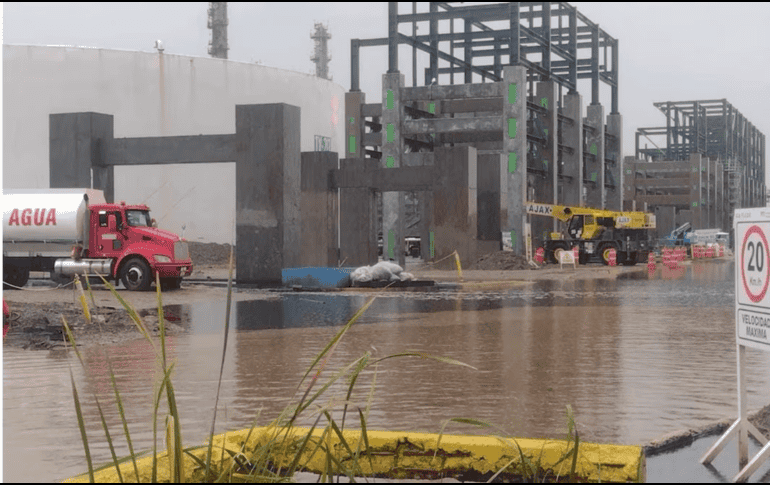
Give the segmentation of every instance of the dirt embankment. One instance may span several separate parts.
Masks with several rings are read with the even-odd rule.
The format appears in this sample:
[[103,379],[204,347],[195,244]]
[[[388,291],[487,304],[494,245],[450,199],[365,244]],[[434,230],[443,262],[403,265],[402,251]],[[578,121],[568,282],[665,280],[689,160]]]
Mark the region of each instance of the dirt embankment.
[[[227,265],[229,261],[231,249],[231,244],[204,243],[188,241],[188,245],[191,258],[195,267],[204,266],[210,266]],[[233,259],[235,257],[234,246],[233,248]]]
[[470,264],[467,269],[472,270],[522,270],[533,269],[525,257],[517,255],[509,251],[499,251],[482,256],[474,263]]
[[[27,303],[22,306],[12,305],[9,331],[4,340],[5,346],[34,350],[39,349],[56,349],[65,347],[63,317],[72,331],[76,342],[81,345],[117,343],[142,337],[133,320],[125,310],[105,307],[95,307],[90,303],[91,323],[87,321],[81,306],[63,302],[50,302],[48,303]],[[159,334],[157,311],[140,310],[139,314],[146,329],[155,337]],[[164,316],[167,335],[173,335],[185,330],[178,322],[180,318],[167,311]]]

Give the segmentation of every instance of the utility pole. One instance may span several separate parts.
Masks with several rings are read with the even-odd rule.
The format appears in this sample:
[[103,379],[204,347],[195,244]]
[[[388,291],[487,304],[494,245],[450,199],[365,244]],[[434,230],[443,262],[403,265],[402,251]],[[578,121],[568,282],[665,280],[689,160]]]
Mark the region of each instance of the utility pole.
[[328,70],[328,65],[331,60],[331,56],[328,50],[328,39],[332,38],[328,30],[322,23],[315,23],[315,30],[310,36],[314,41],[315,46],[313,56],[310,60],[316,64],[316,76],[325,79],[331,80]]
[[208,12],[208,22],[207,27],[212,30],[211,39],[209,43],[208,53],[215,58],[228,59],[227,53],[229,49],[227,41],[227,28],[228,24],[227,13],[227,2],[210,2]]

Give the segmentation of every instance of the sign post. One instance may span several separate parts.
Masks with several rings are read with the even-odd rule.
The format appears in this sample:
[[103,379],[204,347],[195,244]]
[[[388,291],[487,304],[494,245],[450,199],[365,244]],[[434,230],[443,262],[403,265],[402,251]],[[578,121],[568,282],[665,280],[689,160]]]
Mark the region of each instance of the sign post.
[[[736,337],[738,404],[739,417],[700,460],[702,464],[709,464],[733,437],[738,436],[738,458],[740,471],[733,481],[740,482],[746,481],[770,456],[770,443],[758,429],[748,421],[746,398],[746,349],[750,347],[759,350],[770,351],[770,274],[770,209],[764,208],[736,209],[734,219],[734,231],[736,244],[735,261]],[[753,436],[764,446],[750,461],[748,453],[748,434]]]

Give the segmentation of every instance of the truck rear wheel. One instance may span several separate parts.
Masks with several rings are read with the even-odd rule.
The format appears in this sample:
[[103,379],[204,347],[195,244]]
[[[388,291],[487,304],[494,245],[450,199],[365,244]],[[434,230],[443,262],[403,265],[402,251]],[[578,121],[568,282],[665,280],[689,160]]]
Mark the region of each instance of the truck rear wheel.
[[17,289],[13,287],[21,287],[25,286],[29,278],[29,268],[8,264],[4,264],[3,269],[3,280],[4,282],[3,289]]
[[569,250],[568,245],[563,242],[559,242],[553,244],[551,251],[548,252],[548,261],[555,264],[559,264],[559,254],[561,251],[565,251]]
[[135,291],[145,291],[149,289],[152,279],[152,274],[149,265],[143,260],[139,258],[133,258],[125,262],[121,271],[121,280],[123,284],[128,290]]
[[598,250],[603,264],[605,265],[609,265],[609,250],[614,248],[617,256],[618,250],[615,243],[610,242],[608,243],[604,243],[599,246]]

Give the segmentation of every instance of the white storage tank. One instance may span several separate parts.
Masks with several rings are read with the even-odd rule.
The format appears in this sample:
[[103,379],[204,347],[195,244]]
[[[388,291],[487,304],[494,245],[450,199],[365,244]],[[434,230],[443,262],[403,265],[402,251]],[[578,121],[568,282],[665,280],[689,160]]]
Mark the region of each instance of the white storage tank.
[[[114,115],[114,138],[235,134],[235,105],[242,104],[287,103],[301,108],[301,151],[314,151],[317,139],[344,157],[344,88],[339,84],[307,74],[231,60],[177,55],[167,53],[63,47],[3,45],[3,104],[5,121],[3,128],[3,188],[49,188],[49,115],[54,113],[95,112]],[[235,163],[115,167],[115,200],[136,204],[143,203],[153,208],[159,227],[180,234],[189,240],[224,243],[234,239],[235,199]]]

